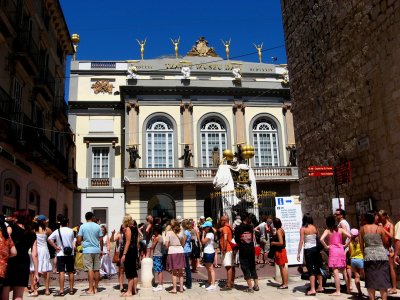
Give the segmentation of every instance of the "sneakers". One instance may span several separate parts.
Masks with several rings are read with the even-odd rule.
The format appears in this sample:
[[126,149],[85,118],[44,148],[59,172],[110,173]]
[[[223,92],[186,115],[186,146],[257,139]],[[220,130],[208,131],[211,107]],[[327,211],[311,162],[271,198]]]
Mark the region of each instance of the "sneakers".
[[158,292],[163,290],[163,286],[161,285],[157,285],[157,287],[155,287],[151,290],[153,290],[153,292]]
[[216,286],[215,285],[211,285],[207,287],[206,290],[209,291],[215,291],[216,290]]
[[254,285],[253,288],[254,291],[259,291],[260,289],[258,285]]
[[210,285],[207,283],[205,283],[205,284],[200,287],[207,289],[205,288],[208,288]]

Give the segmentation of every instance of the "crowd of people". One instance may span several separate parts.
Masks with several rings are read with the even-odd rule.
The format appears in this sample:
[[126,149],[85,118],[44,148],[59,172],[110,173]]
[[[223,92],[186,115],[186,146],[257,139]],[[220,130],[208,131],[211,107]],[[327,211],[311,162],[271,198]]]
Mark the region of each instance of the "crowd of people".
[[[231,221],[225,214],[216,221],[202,216],[198,220],[177,218],[171,220],[156,218],[150,215],[146,217],[146,222],[138,225],[129,214],[123,217],[122,224],[118,231],[112,231],[110,237],[105,226],[89,211],[85,216],[86,222],[73,228],[69,228],[69,220],[60,214],[55,226],[49,226],[48,218],[42,214],[32,218],[28,211],[21,210],[6,218],[0,218],[0,286],[3,299],[8,299],[9,293],[13,291],[13,299],[22,299],[24,291],[28,288],[30,297],[38,297],[38,281],[42,277],[45,296],[50,294],[50,273],[55,272],[59,274],[59,289],[53,296],[64,296],[66,292],[74,295],[74,278],[76,271],[82,269],[87,273],[88,287],[82,294],[93,295],[98,291],[100,278],[117,274],[122,297],[128,297],[137,294],[138,274],[143,258],[152,258],[156,284],[152,291],[157,292],[165,290],[163,271],[168,271],[172,276],[172,286],[168,293],[176,294],[192,288],[192,274],[204,266],[207,271],[207,282],[202,285],[207,293],[218,289],[228,291],[234,288],[236,270],[239,266],[247,283],[246,293],[253,293],[260,290],[256,264],[276,264],[279,268],[282,280],[279,289],[288,289],[287,257],[285,231],[279,218],[262,215],[259,223],[252,214],[245,213]],[[326,254],[327,265],[332,272],[335,285],[334,297],[341,294],[339,275],[342,271],[348,293],[352,292],[352,280],[353,274],[358,296],[362,296],[360,279],[364,279],[370,300],[375,299],[375,290],[379,290],[383,300],[387,300],[387,294],[397,294],[395,266],[399,262],[400,238],[400,221],[395,227],[384,210],[377,212],[366,212],[360,228],[352,228],[345,218],[345,210],[337,209],[335,214],[327,217],[325,230],[320,232],[309,213],[303,215],[297,258],[300,264],[302,250],[304,253],[303,260],[311,286],[305,295],[312,296],[324,291],[324,254]],[[226,270],[225,278],[216,278],[215,268],[222,267]],[[217,287],[218,279],[225,279],[225,287]],[[65,289],[65,277],[69,278],[69,289]],[[116,243],[112,253],[111,243]]]
[[355,285],[357,289],[357,296],[363,297],[361,286],[361,278],[365,279],[365,286],[368,292],[369,299],[375,299],[375,291],[379,289],[382,300],[386,300],[389,295],[397,294],[395,265],[399,263],[400,237],[400,221],[394,226],[384,209],[378,212],[370,211],[363,215],[360,228],[351,227],[345,218],[346,214],[343,209],[337,209],[334,215],[326,217],[326,228],[320,237],[318,228],[314,224],[312,216],[308,213],[303,216],[297,258],[300,262],[300,254],[304,248],[304,260],[310,280],[310,288],[306,295],[313,296],[318,292],[324,292],[322,276],[323,272],[323,252],[327,252],[328,267],[332,270],[335,284],[335,291],[330,295],[335,296],[341,296],[339,273],[342,272],[346,285],[346,291],[349,295],[352,291],[352,278],[354,273]]

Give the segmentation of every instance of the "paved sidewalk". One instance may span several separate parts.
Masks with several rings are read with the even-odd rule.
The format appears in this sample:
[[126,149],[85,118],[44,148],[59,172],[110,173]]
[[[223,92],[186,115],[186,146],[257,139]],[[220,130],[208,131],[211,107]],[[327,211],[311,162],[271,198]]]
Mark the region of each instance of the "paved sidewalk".
[[[325,293],[319,293],[315,296],[304,296],[309,282],[305,281],[296,276],[290,278],[289,289],[285,290],[281,290],[277,289],[278,283],[271,278],[265,278],[260,280],[260,291],[252,293],[243,292],[247,284],[242,280],[235,281],[235,289],[228,291],[220,291],[219,288],[215,291],[208,292],[201,287],[199,282],[193,283],[193,288],[182,293],[175,294],[171,294],[166,291],[154,292],[149,288],[142,288],[138,287],[138,295],[126,299],[194,299],[198,300],[202,299],[211,300],[224,298],[227,299],[238,299],[242,300],[245,298],[281,300],[286,299],[306,299],[310,300],[321,299],[357,299],[356,294],[350,295],[344,293],[340,296],[331,296],[328,294],[334,291],[333,285],[333,281],[328,281],[328,286]],[[66,289],[67,294],[63,297],[53,297],[56,290],[52,289],[53,294],[49,296],[41,295],[35,299],[87,299],[124,299],[121,295],[115,282],[111,282],[101,281],[99,292],[93,296],[82,295],[82,293],[87,287],[87,282],[78,282],[75,287],[77,290],[74,295],[69,295]],[[400,299],[400,294],[389,297],[389,299]],[[167,291],[171,289],[171,284],[168,283],[164,285]],[[367,295],[367,291],[363,289],[364,295]],[[40,288],[40,293],[43,293],[43,288]],[[24,298],[29,296],[26,292]],[[353,291],[357,291],[354,285]]]

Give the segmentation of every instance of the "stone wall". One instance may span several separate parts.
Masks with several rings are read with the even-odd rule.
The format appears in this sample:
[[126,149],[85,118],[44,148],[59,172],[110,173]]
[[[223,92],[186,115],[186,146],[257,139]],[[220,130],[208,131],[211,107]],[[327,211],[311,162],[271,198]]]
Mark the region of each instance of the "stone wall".
[[303,1],[293,0],[282,0],[283,19],[287,50],[293,113],[300,171],[300,196],[303,202],[303,212],[312,211],[319,223],[323,222],[323,218],[331,212],[331,198],[335,196],[333,178],[307,177],[307,167],[313,165],[334,165],[350,159],[352,166],[352,183],[340,186],[340,195],[345,197],[345,203],[352,225],[356,226],[355,202],[371,198],[376,209],[386,209],[396,222],[400,208],[400,23],[400,1],[388,0],[344,0],[340,1],[324,0]]

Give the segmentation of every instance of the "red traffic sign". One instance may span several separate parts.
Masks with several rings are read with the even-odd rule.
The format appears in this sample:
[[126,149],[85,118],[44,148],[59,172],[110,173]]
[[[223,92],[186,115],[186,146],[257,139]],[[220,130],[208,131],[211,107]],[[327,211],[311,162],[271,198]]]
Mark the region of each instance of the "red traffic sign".
[[333,172],[334,169],[333,166],[312,166],[308,167],[308,172],[329,172],[329,171]]
[[334,174],[333,170],[332,172],[328,171],[324,172],[320,172],[316,171],[318,172],[308,172],[308,176],[310,177],[314,177],[329,176],[333,176]]

